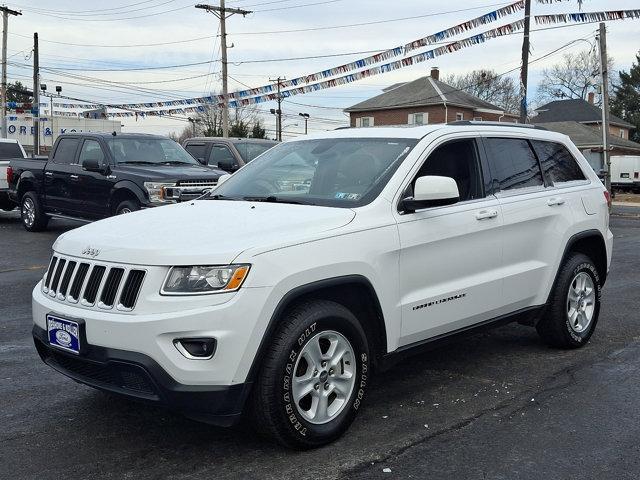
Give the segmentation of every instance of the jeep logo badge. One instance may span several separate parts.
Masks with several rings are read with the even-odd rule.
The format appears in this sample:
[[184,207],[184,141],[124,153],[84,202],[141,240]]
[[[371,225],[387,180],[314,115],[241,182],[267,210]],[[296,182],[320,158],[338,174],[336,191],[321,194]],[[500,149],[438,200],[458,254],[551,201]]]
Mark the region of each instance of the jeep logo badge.
[[83,255],[89,256],[94,258],[99,255],[100,251],[99,249],[93,248],[89,246],[88,246],[84,248],[82,252]]

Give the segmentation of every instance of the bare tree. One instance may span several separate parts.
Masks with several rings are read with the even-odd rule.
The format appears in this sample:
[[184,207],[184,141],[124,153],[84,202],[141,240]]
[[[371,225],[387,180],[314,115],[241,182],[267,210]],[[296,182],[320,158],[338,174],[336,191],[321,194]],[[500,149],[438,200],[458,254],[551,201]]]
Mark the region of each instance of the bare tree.
[[[600,69],[598,56],[594,49],[574,54],[570,53],[564,54],[561,61],[549,68],[543,69],[543,77],[538,86],[537,103],[541,104],[550,101],[561,99],[587,99],[588,93],[597,90],[600,85]],[[613,72],[613,59],[609,56],[608,61],[609,72]],[[601,106],[601,99],[598,99],[597,105]]]
[[519,108],[519,93],[517,85],[513,78],[506,76],[500,76],[493,70],[489,70],[479,69],[460,75],[451,75],[447,76],[444,82],[458,89],[466,92],[488,102],[498,106],[505,111],[510,113],[517,112]]

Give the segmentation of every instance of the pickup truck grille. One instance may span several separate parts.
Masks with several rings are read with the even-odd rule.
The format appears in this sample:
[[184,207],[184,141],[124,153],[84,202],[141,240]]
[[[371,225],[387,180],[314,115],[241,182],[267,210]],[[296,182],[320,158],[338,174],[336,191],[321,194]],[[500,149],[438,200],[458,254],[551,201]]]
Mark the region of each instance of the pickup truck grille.
[[91,261],[81,261],[55,254],[52,258],[47,271],[43,279],[42,288],[43,293],[62,302],[72,304],[79,304],[85,307],[94,307],[107,310],[115,308],[121,311],[130,311],[134,309],[146,274],[145,270],[117,265],[103,264]]
[[177,182],[177,186],[181,187],[198,188],[211,188],[217,186],[217,180],[182,180]]

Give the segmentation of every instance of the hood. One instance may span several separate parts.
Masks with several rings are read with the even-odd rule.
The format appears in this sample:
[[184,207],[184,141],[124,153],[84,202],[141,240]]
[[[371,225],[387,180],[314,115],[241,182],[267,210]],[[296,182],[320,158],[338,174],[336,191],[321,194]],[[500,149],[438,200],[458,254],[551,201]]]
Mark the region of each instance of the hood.
[[60,236],[54,245],[54,249],[62,254],[83,257],[82,251],[88,247],[100,250],[94,260],[147,265],[229,264],[242,252],[253,247],[270,248],[291,244],[340,227],[350,223],[356,214],[352,209],[257,202],[202,200],[158,207],[109,218],[67,232]]
[[200,165],[132,165],[121,164],[113,168],[115,174],[121,173],[122,174],[139,176],[147,181],[157,181],[198,180],[215,180],[228,172]]

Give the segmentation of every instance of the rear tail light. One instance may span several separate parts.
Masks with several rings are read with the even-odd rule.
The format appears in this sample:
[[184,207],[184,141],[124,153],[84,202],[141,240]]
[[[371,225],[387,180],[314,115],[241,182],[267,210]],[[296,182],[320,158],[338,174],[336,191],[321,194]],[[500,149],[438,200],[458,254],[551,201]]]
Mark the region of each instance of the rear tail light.
[[634,172],[634,179],[638,179],[640,176],[640,172]]
[[610,208],[612,204],[610,192],[606,190],[604,190],[604,196],[606,200],[608,207]]
[[11,166],[8,166],[6,169],[6,179],[8,184],[11,184],[13,180],[13,170]]

